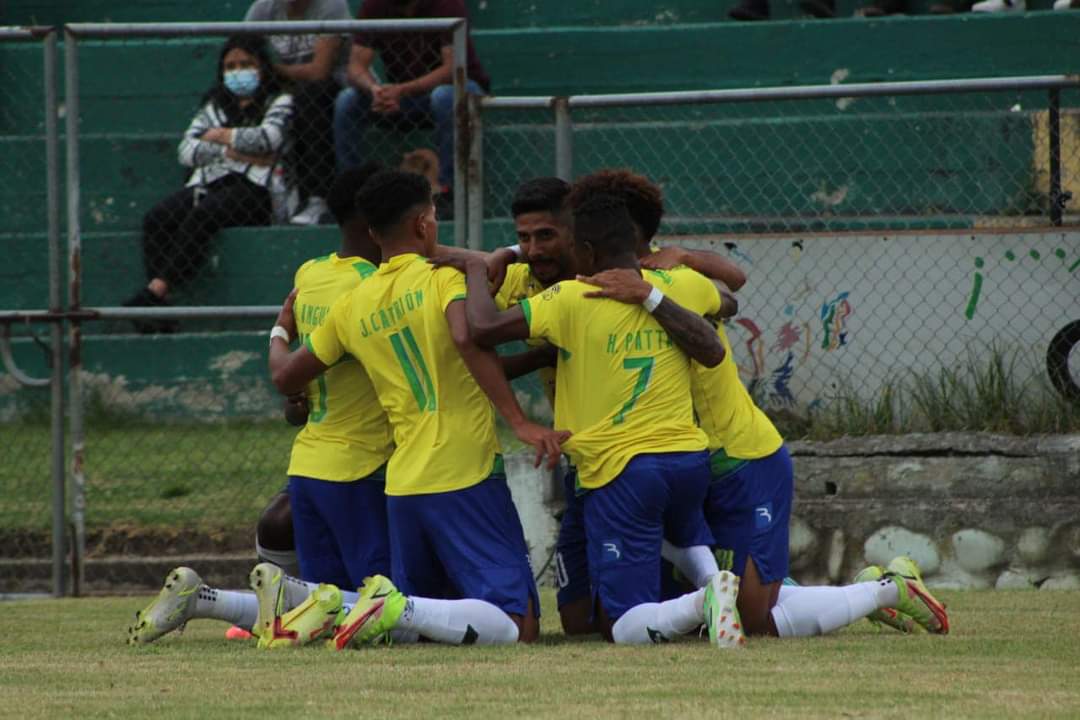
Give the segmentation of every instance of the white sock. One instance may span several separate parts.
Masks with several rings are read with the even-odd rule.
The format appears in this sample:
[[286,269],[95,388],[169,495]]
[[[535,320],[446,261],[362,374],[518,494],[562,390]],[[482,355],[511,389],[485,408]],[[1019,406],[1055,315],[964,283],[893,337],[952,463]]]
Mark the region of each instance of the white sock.
[[[319,587],[319,583],[305,581],[297,577],[288,575],[284,576],[285,584],[285,594],[284,611],[291,610],[303,602]],[[344,605],[351,606],[355,604],[359,597],[359,592],[341,590]]]
[[287,575],[294,576],[299,576],[300,573],[296,550],[288,551],[272,550],[261,546],[256,537],[255,547],[257,556],[260,562],[269,562],[274,564],[281,568]]
[[704,590],[701,589],[661,603],[642,603],[632,608],[621,616],[614,624],[611,631],[616,644],[643,644],[667,642],[678,636],[698,629],[704,621]]
[[838,587],[820,586],[815,587],[795,586],[781,586],[777,604],[770,611],[780,637],[806,637],[828,633],[855,622],[877,609],[894,605],[898,600],[898,590],[893,582],[885,580]]
[[250,631],[256,620],[258,613],[258,602],[254,593],[246,591],[234,591],[220,590],[203,585],[198,589],[196,604],[192,618],[205,618],[222,620]]
[[713,576],[719,573],[719,569],[712,551],[707,546],[699,545],[682,548],[674,546],[664,539],[661,552],[662,557],[670,562],[689,580],[698,588],[705,587]]
[[517,626],[509,616],[493,604],[478,599],[443,600],[418,597],[409,597],[405,608],[397,625],[397,629],[415,632],[429,639],[442,643],[459,645],[466,644],[488,645],[509,644],[517,642],[519,632]]

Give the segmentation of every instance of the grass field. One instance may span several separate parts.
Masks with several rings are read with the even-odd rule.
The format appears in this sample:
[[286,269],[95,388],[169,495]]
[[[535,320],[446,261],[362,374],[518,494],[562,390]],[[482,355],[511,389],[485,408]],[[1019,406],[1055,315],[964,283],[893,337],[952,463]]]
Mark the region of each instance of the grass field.
[[865,622],[829,637],[798,640],[755,640],[743,651],[717,651],[696,640],[639,648],[612,647],[593,639],[576,642],[559,634],[551,593],[544,594],[544,635],[538,645],[500,648],[397,647],[333,653],[317,648],[263,652],[246,643],[225,642],[221,622],[195,621],[182,636],[169,636],[149,647],[124,646],[126,622],[147,598],[118,598],[0,603],[5,634],[0,650],[0,688],[5,699],[1,715],[20,718],[95,717],[283,717],[466,718],[545,717],[554,718],[663,717],[904,717],[1080,717],[1080,592],[942,592],[950,610],[954,632],[950,637],[904,636],[877,631]]

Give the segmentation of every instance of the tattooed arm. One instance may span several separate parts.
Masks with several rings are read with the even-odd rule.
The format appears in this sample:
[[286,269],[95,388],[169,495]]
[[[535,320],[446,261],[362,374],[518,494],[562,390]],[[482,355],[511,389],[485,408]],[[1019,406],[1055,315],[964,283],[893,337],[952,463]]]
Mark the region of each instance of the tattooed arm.
[[[725,352],[716,330],[705,318],[683,307],[666,295],[652,314],[678,347],[692,359],[706,367],[716,367],[724,358]],[[652,285],[642,277],[639,271],[628,269],[606,270],[590,277],[579,277],[580,281],[598,286],[599,290],[587,293],[585,297],[608,298],[629,304],[642,304],[653,289]]]

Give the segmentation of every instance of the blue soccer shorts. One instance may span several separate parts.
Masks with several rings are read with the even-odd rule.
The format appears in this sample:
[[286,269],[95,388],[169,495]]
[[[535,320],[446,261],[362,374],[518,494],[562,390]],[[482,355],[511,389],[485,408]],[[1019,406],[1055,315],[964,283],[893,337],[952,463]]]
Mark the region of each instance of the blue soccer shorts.
[[331,583],[350,590],[360,587],[365,577],[376,574],[388,575],[391,571],[391,548],[389,540],[384,469],[380,469],[363,479],[346,482],[327,481],[300,476],[290,476],[288,485],[297,557],[302,579],[310,582]]
[[613,622],[631,608],[642,603],[659,601],[661,596],[661,542],[665,537],[675,546],[710,545],[714,542],[703,513],[704,501],[711,477],[707,452],[692,452],[644,454],[635,456],[618,476],[605,486],[590,491],[585,495],[584,510],[589,574],[594,595]]
[[531,600],[534,616],[540,616],[540,605],[523,530],[504,474],[496,473],[474,486],[452,492],[388,497],[390,539],[394,549],[392,576],[394,582],[404,594],[433,598],[472,598],[488,601],[508,614],[525,616]]
[[793,497],[793,467],[786,445],[765,458],[748,461],[729,473],[712,480],[706,498],[705,515],[714,536],[719,558],[730,557],[730,570],[740,577],[744,575],[747,556],[752,557],[763,585],[781,581],[788,575],[789,557],[789,527]]
[[556,544],[555,573],[557,588],[557,606],[561,608],[591,594],[590,586],[584,513],[584,493],[578,493],[576,468],[570,467],[564,475],[563,482],[565,497],[565,510],[562,517]]

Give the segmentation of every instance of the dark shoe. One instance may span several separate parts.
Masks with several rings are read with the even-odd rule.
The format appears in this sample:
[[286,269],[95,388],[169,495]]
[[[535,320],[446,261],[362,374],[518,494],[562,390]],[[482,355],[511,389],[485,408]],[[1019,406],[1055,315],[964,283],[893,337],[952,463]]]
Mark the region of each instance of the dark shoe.
[[817,18],[831,18],[835,17],[835,5],[834,0],[801,0],[800,7],[805,13]]
[[[143,320],[133,320],[136,331],[142,334],[165,334],[178,332],[178,321],[170,319],[145,319]],[[165,307],[170,305],[164,298],[160,297],[145,287],[121,304],[125,307]]]
[[770,16],[770,10],[767,2],[745,2],[729,10],[728,14],[732,19],[740,21],[759,21],[768,20]]

